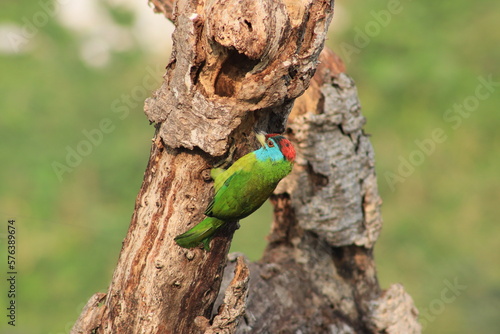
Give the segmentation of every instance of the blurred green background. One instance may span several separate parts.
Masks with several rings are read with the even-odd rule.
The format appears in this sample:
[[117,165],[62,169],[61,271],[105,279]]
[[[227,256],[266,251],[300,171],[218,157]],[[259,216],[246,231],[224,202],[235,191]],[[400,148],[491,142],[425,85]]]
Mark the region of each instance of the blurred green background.
[[[146,164],[153,130],[142,111],[143,101],[159,83],[169,58],[171,24],[147,7],[146,1],[61,1],[58,7],[48,0],[26,3],[4,0],[0,5],[0,132],[2,147],[0,199],[0,259],[6,259],[7,219],[16,219],[18,289],[16,327],[7,326],[5,314],[1,316],[0,333],[67,333],[91,294],[107,289],[130,218]],[[500,136],[496,128],[500,125],[498,84],[490,84],[489,92],[479,78],[500,83],[498,67],[500,56],[500,2],[491,0],[442,2],[422,1],[338,0],[328,43],[345,61],[350,75],[355,79],[375,150],[380,191],[383,198],[384,227],[375,252],[381,285],[385,288],[398,281],[404,285],[420,310],[424,333],[495,333],[500,327],[500,264],[498,258],[500,241],[499,200]],[[263,251],[271,217],[268,205],[244,222],[234,238],[233,251],[242,251],[255,261]],[[7,306],[5,278],[7,263],[1,260],[1,310]],[[438,143],[432,135],[441,130]],[[464,103],[462,115],[456,110]]]

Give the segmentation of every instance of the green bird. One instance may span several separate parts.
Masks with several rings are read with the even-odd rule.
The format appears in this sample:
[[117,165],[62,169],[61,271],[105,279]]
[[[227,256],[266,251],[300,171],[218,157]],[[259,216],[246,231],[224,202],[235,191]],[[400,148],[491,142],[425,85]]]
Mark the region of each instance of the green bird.
[[203,244],[205,250],[210,251],[210,242],[216,231],[229,221],[239,220],[248,216],[259,208],[270,196],[280,181],[291,172],[296,153],[294,148],[289,140],[278,134],[266,134],[258,133],[256,136],[262,147],[255,151],[249,153],[239,159],[227,169],[215,168],[211,170],[211,175],[214,180],[215,195],[205,212],[206,218],[188,231],[175,237],[176,244],[185,248],[192,248]]

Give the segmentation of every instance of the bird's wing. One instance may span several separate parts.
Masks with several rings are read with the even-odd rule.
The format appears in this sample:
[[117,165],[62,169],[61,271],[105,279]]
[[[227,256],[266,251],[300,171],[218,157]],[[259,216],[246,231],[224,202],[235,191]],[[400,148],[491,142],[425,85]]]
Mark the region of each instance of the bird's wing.
[[[230,208],[235,208],[238,200],[236,192],[244,192],[242,188],[243,188],[245,180],[251,172],[252,168],[256,161],[255,156],[251,152],[236,161],[232,166],[222,172],[216,174],[214,185],[215,192],[214,197],[208,206],[205,212],[205,215],[210,216],[214,216],[213,213],[214,206],[217,201],[219,210],[223,207]],[[240,193],[240,196],[245,195]]]
[[218,195],[226,190],[229,185],[231,181],[237,174],[233,174],[226,178],[225,177],[225,182],[221,185],[218,186],[214,186],[216,190],[214,196],[212,200],[207,207],[205,213],[206,216],[212,216],[212,212],[215,202],[219,197]]

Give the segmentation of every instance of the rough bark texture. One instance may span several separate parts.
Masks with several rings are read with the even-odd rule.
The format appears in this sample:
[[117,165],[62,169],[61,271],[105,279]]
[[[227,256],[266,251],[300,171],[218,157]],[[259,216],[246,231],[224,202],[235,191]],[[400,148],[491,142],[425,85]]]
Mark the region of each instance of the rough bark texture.
[[[377,190],[372,147],[362,130],[363,122],[353,82],[343,71],[343,64],[330,52],[323,52],[322,63],[312,81],[333,11],[333,1],[319,0],[215,0],[206,2],[191,0],[151,0],[156,9],[174,22],[173,50],[163,84],[145,104],[145,114],[157,127],[142,187],[138,195],[132,220],[107,294],[96,294],[90,299],[71,333],[418,333],[419,329],[412,300],[398,284],[386,292],[380,291],[371,250],[381,229],[380,200]],[[236,225],[231,223],[213,239],[210,253],[200,249],[187,250],[177,246],[172,238],[200,221],[213,192],[208,169],[226,156],[236,159],[254,148],[252,129],[286,133],[298,149],[298,159],[292,175],[282,182],[271,199],[276,211],[267,250],[262,260],[247,266],[242,258],[224,269],[231,238]],[[287,126],[286,122],[295,98],[302,94],[311,81],[308,91],[296,103]],[[218,295],[223,276],[225,294]],[[218,312],[212,315],[217,296]]]
[[[206,334],[223,333],[234,333],[238,325],[238,321],[245,314],[248,293],[249,273],[249,269],[245,262],[244,257],[241,256],[237,258],[236,267],[234,271],[234,275],[223,296],[224,300],[218,309],[218,314],[215,315],[211,325],[206,328],[204,332]],[[208,324],[209,320],[203,317],[203,321]]]
[[[274,220],[268,246],[261,261],[249,265],[251,276],[245,321],[240,323],[237,333],[419,333],[418,313],[411,298],[398,283],[384,292],[379,288],[373,257],[373,246],[379,234],[382,223],[380,212],[381,199],[378,194],[374,165],[373,149],[362,129],[365,121],[361,114],[355,84],[344,72],[343,63],[331,52],[325,49],[320,58],[321,62],[308,90],[296,102],[289,119],[286,131],[296,146],[298,158],[291,175],[281,182],[271,199],[274,206]],[[233,269],[229,263],[226,275]]]
[[333,12],[333,2],[325,0],[318,1],[232,0],[217,0],[204,3],[184,0],[175,3],[173,16],[176,29],[173,34],[173,51],[163,86],[146,103],[145,110],[150,121],[161,123],[160,136],[168,147],[192,149],[196,147],[213,156],[221,156],[226,152],[235,131],[239,128],[251,129],[258,120],[257,128],[282,133],[289,112],[295,98],[304,92],[315,70]]

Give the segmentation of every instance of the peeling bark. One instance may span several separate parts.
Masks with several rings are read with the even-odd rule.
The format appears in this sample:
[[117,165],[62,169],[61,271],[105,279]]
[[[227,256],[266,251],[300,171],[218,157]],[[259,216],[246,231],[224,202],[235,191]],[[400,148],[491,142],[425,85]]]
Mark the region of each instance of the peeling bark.
[[[244,314],[246,309],[246,303],[248,294],[249,270],[243,256],[237,257],[237,260],[234,275],[229,285],[225,290],[223,303],[218,307],[218,311],[213,320],[213,324],[205,329],[204,334],[222,333],[226,334],[234,333],[240,320]],[[210,319],[203,318],[203,322],[208,324]]]
[[[108,292],[94,295],[85,307],[71,333],[404,333],[418,333],[417,312],[409,295],[397,284],[384,291],[379,288],[373,256],[373,247],[381,228],[380,204],[374,168],[373,150],[362,128],[366,121],[361,114],[354,83],[344,72],[344,66],[334,54],[326,50],[321,52],[333,11],[333,1],[249,0],[178,1],[150,0],[156,9],[174,22],[173,49],[162,86],[145,103],[145,113],[157,129],[143,183],[136,200],[134,212]],[[281,182],[271,199],[275,213],[268,246],[262,260],[246,265],[242,257],[226,266],[227,254],[236,224],[229,224],[213,238],[210,253],[200,248],[188,250],[176,245],[173,238],[200,221],[213,193],[209,170],[217,162],[228,157],[236,159],[253,149],[253,129],[286,133],[294,143],[298,153],[297,163],[291,175]],[[214,303],[221,306],[213,313]],[[218,291],[223,280],[223,294]]]
[[71,333],[79,334],[82,333],[91,333],[100,326],[100,321],[102,314],[103,309],[100,305],[106,297],[106,293],[97,293],[92,296],[84,307],[80,316],[72,329]]

